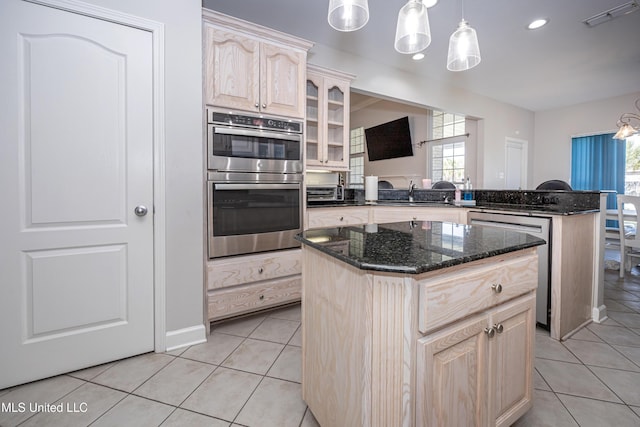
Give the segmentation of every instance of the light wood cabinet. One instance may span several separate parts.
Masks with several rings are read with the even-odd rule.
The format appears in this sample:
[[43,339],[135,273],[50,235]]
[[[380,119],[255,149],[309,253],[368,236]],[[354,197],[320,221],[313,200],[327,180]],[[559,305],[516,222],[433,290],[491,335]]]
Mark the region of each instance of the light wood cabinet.
[[418,341],[417,353],[416,426],[481,426],[485,424],[488,395],[487,390],[487,370],[484,364],[487,352],[487,341],[484,330],[488,324],[488,319],[484,316],[461,322],[441,332]]
[[301,250],[296,248],[291,250],[279,251],[209,260],[207,264],[207,302],[208,320],[213,321],[292,302],[299,301],[301,297]]
[[488,362],[488,407],[489,425],[494,425],[499,427],[511,425],[527,411],[532,407],[533,392],[534,353],[535,331],[535,295],[531,294],[502,306],[490,312],[489,323],[496,331],[494,338],[488,338],[489,343]]
[[336,227],[372,223],[378,224],[395,222],[416,221],[441,221],[462,224],[466,223],[466,210],[461,208],[429,207],[409,206],[405,207],[389,206],[352,206],[348,207],[319,207],[306,209],[306,222],[305,229],[328,227]]
[[349,154],[350,132],[349,124],[350,104],[349,98],[351,81],[354,76],[309,64],[307,73],[306,86],[306,164],[308,168],[338,170],[347,170],[349,166]]
[[[497,256],[416,276],[360,270],[312,248],[304,247],[303,252],[303,398],[322,426],[507,426],[524,414],[532,406],[535,323],[535,289],[537,282],[537,253],[534,248]],[[448,320],[437,321],[442,316],[449,316]],[[499,292],[493,284],[500,284],[502,288]]]
[[358,207],[340,207],[318,208],[307,209],[307,214],[306,229],[329,227],[338,227],[352,225],[364,224],[369,223],[371,207],[365,206],[360,206]]
[[532,265],[529,257],[517,257],[515,258],[499,258],[493,262],[482,265],[477,263],[472,270],[463,269],[450,273],[442,274],[436,277],[429,277],[417,282],[420,289],[419,298],[419,329],[421,333],[428,333],[472,314],[480,312],[537,289],[537,267]]
[[466,224],[466,210],[461,208],[433,207],[426,207],[414,206],[408,207],[386,206],[376,206],[373,210],[373,216],[372,221],[376,223],[401,222],[404,221],[441,221],[462,224]]
[[535,296],[530,294],[481,315],[454,324],[437,333],[418,340],[417,357],[416,425],[443,426],[509,426],[532,406],[532,392]]
[[245,22],[207,9],[203,9],[205,104],[220,107],[250,111],[289,117],[305,118],[305,86],[307,50],[311,47],[311,43],[267,28]]
[[594,266],[598,264],[594,255],[596,251],[596,241],[597,215],[569,215],[565,216],[557,215],[552,218],[552,227],[551,246],[549,255],[552,259],[551,266],[551,314],[550,318],[551,328],[551,337],[563,341],[592,320],[593,282],[597,280]]

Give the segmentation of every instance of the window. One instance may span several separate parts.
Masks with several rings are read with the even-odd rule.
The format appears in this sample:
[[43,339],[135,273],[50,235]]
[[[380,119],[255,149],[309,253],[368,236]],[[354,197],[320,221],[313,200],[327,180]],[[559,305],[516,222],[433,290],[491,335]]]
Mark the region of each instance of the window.
[[465,177],[465,142],[457,142],[455,143],[447,143],[433,144],[431,152],[432,156],[432,182],[443,181],[447,181],[459,184],[463,184]]
[[[615,190],[618,195],[626,193],[626,160],[625,144],[613,139],[614,133],[591,135],[576,137],[572,137],[571,156],[571,185],[574,190],[589,190],[593,191],[604,190]],[[610,193],[607,199],[607,209],[616,209],[617,203],[615,193]],[[609,220],[607,226],[614,226]]]
[[466,174],[465,163],[465,116],[434,110],[432,113],[432,128],[430,148],[431,160],[431,178],[433,182],[442,181],[448,181],[457,184],[464,184]]
[[465,116],[448,113],[442,111],[434,110],[432,112],[432,135],[431,139],[437,139],[458,136],[465,134]]
[[625,171],[624,194],[637,196],[640,195],[640,135],[635,135],[626,139],[626,160]]
[[350,136],[350,161],[349,188],[364,188],[364,143],[365,139],[364,134],[364,127],[359,128],[353,129],[352,128]]

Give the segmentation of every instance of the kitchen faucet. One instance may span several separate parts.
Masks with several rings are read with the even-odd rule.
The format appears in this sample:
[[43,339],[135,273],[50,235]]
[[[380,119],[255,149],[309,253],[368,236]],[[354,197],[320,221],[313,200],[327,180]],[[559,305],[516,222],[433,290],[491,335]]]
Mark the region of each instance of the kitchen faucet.
[[414,197],[413,197],[416,186],[413,182],[412,179],[410,182],[408,194],[408,200],[409,202],[413,202],[414,201]]

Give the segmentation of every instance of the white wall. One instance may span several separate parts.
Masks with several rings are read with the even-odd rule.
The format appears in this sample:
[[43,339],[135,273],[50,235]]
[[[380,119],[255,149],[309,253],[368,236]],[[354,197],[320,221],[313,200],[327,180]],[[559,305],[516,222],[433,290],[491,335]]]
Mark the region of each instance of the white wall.
[[166,213],[166,328],[168,332],[203,324],[203,205],[203,150],[202,69],[201,0],[85,0],[89,3],[163,23],[165,32],[165,97]]
[[[444,82],[422,78],[384,65],[372,62],[361,57],[346,54],[318,44],[311,49],[308,62],[357,75],[351,86],[362,92],[379,95],[383,98],[403,100],[410,104],[461,114],[479,119],[478,125],[477,154],[478,162],[476,166],[477,176],[476,188],[499,189],[504,187],[504,178],[499,174],[504,173],[505,153],[505,138],[510,137],[529,141],[529,155],[528,172],[533,170],[531,151],[534,139],[534,113],[528,110],[499,102],[483,96],[454,88]],[[531,172],[527,181],[532,182]]]
[[[421,178],[429,178],[430,143],[421,144],[419,143],[430,139],[428,110],[424,107],[410,105],[396,101],[383,100],[350,113],[350,128],[362,127],[366,128],[388,122],[402,117],[409,116],[413,145],[413,156],[375,161],[370,162],[365,149],[364,175],[387,176],[408,176],[420,186]],[[465,140],[468,159],[473,159],[480,155],[477,151],[478,122],[474,120],[467,120],[465,126],[470,136]],[[478,181],[477,163],[468,163],[465,168],[466,176],[470,177],[472,183],[476,188]],[[405,179],[400,188],[408,187],[410,181]],[[402,183],[402,178],[396,180]]]
[[413,144],[413,156],[374,161],[369,161],[367,151],[365,146],[365,157],[364,170],[366,175],[373,175],[381,177],[390,175],[417,176],[418,183],[425,177],[426,167],[426,145],[421,148],[415,147],[419,142],[428,139],[428,112],[425,108],[412,106],[391,101],[383,100],[360,110],[350,113],[350,128],[360,127],[367,128],[408,116]]
[[[535,142],[533,146],[533,181],[535,185],[550,179],[559,179],[570,182],[571,172],[571,137],[578,136],[608,133],[617,131],[616,123],[622,113],[629,112],[636,112],[634,102],[640,96],[640,92],[622,96],[551,110],[535,113]],[[634,121],[634,125],[640,124]]]

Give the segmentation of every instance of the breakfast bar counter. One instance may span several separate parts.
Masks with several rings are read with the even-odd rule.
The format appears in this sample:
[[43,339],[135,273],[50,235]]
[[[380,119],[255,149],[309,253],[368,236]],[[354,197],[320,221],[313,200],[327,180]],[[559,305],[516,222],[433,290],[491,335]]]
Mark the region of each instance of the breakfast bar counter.
[[321,426],[387,426],[510,425],[531,407],[533,387],[533,347],[535,332],[535,290],[537,286],[537,246],[545,242],[528,234],[494,228],[433,221],[409,221],[387,224],[371,224],[309,230],[296,237],[303,243],[302,283],[303,379],[303,396]]

